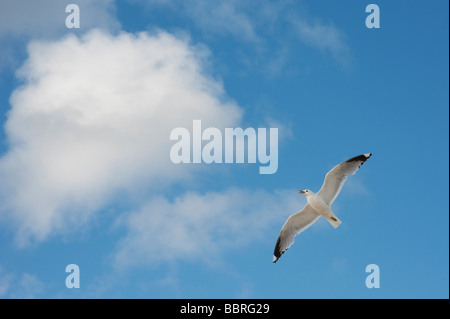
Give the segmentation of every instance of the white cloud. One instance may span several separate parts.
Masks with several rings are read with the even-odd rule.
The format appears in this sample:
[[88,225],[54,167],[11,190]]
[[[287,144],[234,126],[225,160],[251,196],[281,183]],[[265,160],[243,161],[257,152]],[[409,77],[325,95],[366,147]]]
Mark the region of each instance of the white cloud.
[[207,125],[220,128],[236,126],[241,116],[240,108],[226,98],[221,85],[207,75],[202,66],[207,54],[204,48],[191,46],[186,39],[182,40],[163,32],[152,35],[142,33],[136,36],[126,33],[114,36],[96,29],[80,38],[72,35],[57,41],[32,42],[28,47],[29,57],[18,73],[24,84],[15,90],[10,99],[11,107],[5,127],[10,150],[0,159],[0,217],[13,220],[18,230],[17,243],[24,245],[31,239],[43,240],[52,233],[61,233],[85,223],[97,211],[117,196],[124,197],[128,192],[145,188],[156,189],[189,174],[193,167],[175,167],[169,158],[170,132],[175,127],[192,127],[192,119],[200,119]]
[[[127,234],[119,243],[114,260],[115,266],[119,268],[141,265],[154,266],[164,262],[169,262],[181,260],[201,260],[205,262],[214,263],[228,249],[243,247],[249,244],[267,240],[267,234],[274,232],[274,242],[283,222],[288,215],[296,212],[304,201],[296,192],[283,190],[273,192],[259,191],[234,188],[221,192],[209,192],[204,194],[192,193],[187,193],[170,201],[162,197],[154,198],[137,210],[123,215],[120,223],[126,226]],[[267,258],[271,260],[271,251]]]

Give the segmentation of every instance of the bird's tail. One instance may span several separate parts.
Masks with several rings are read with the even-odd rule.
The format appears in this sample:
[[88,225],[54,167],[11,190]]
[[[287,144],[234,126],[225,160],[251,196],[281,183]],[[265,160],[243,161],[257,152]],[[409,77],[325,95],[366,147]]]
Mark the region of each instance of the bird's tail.
[[343,221],[339,220],[333,213],[333,215],[327,218],[327,219],[332,226],[336,229],[342,222]]

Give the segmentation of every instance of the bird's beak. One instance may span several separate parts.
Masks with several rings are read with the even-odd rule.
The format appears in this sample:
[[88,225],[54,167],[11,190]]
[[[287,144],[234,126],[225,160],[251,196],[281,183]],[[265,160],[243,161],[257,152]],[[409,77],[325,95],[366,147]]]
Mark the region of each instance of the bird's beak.
[[301,194],[304,194],[306,192],[302,190],[299,190],[300,195]]

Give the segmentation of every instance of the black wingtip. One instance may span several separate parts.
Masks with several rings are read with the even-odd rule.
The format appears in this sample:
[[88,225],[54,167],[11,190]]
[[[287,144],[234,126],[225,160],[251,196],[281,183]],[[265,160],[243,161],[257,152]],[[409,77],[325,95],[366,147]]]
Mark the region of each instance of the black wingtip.
[[281,256],[281,255],[285,252],[281,250],[281,246],[280,241],[281,243],[280,237],[278,237],[275,247],[273,255],[273,263],[276,263]]
[[352,158],[346,161],[347,162],[361,161],[363,163],[372,156],[372,153],[364,153],[366,154],[359,155]]
[[281,256],[282,255],[280,247],[280,237],[278,237],[273,254],[273,263],[277,263],[276,262]]

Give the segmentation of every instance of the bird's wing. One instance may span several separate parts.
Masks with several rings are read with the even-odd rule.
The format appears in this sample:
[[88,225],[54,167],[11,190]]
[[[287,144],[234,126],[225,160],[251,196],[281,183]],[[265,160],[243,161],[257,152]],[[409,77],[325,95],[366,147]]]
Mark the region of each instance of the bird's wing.
[[314,223],[320,216],[308,203],[303,209],[289,217],[281,229],[280,234],[277,240],[274,252],[273,258],[273,262],[276,262],[287,249],[294,243],[295,237],[297,235],[306,229]]
[[330,206],[338,195],[342,187],[348,176],[355,174],[360,167],[367,159],[371,157],[372,153],[367,153],[352,158],[335,166],[332,170],[329,171],[326,176],[323,184],[321,189],[319,190],[318,195]]

